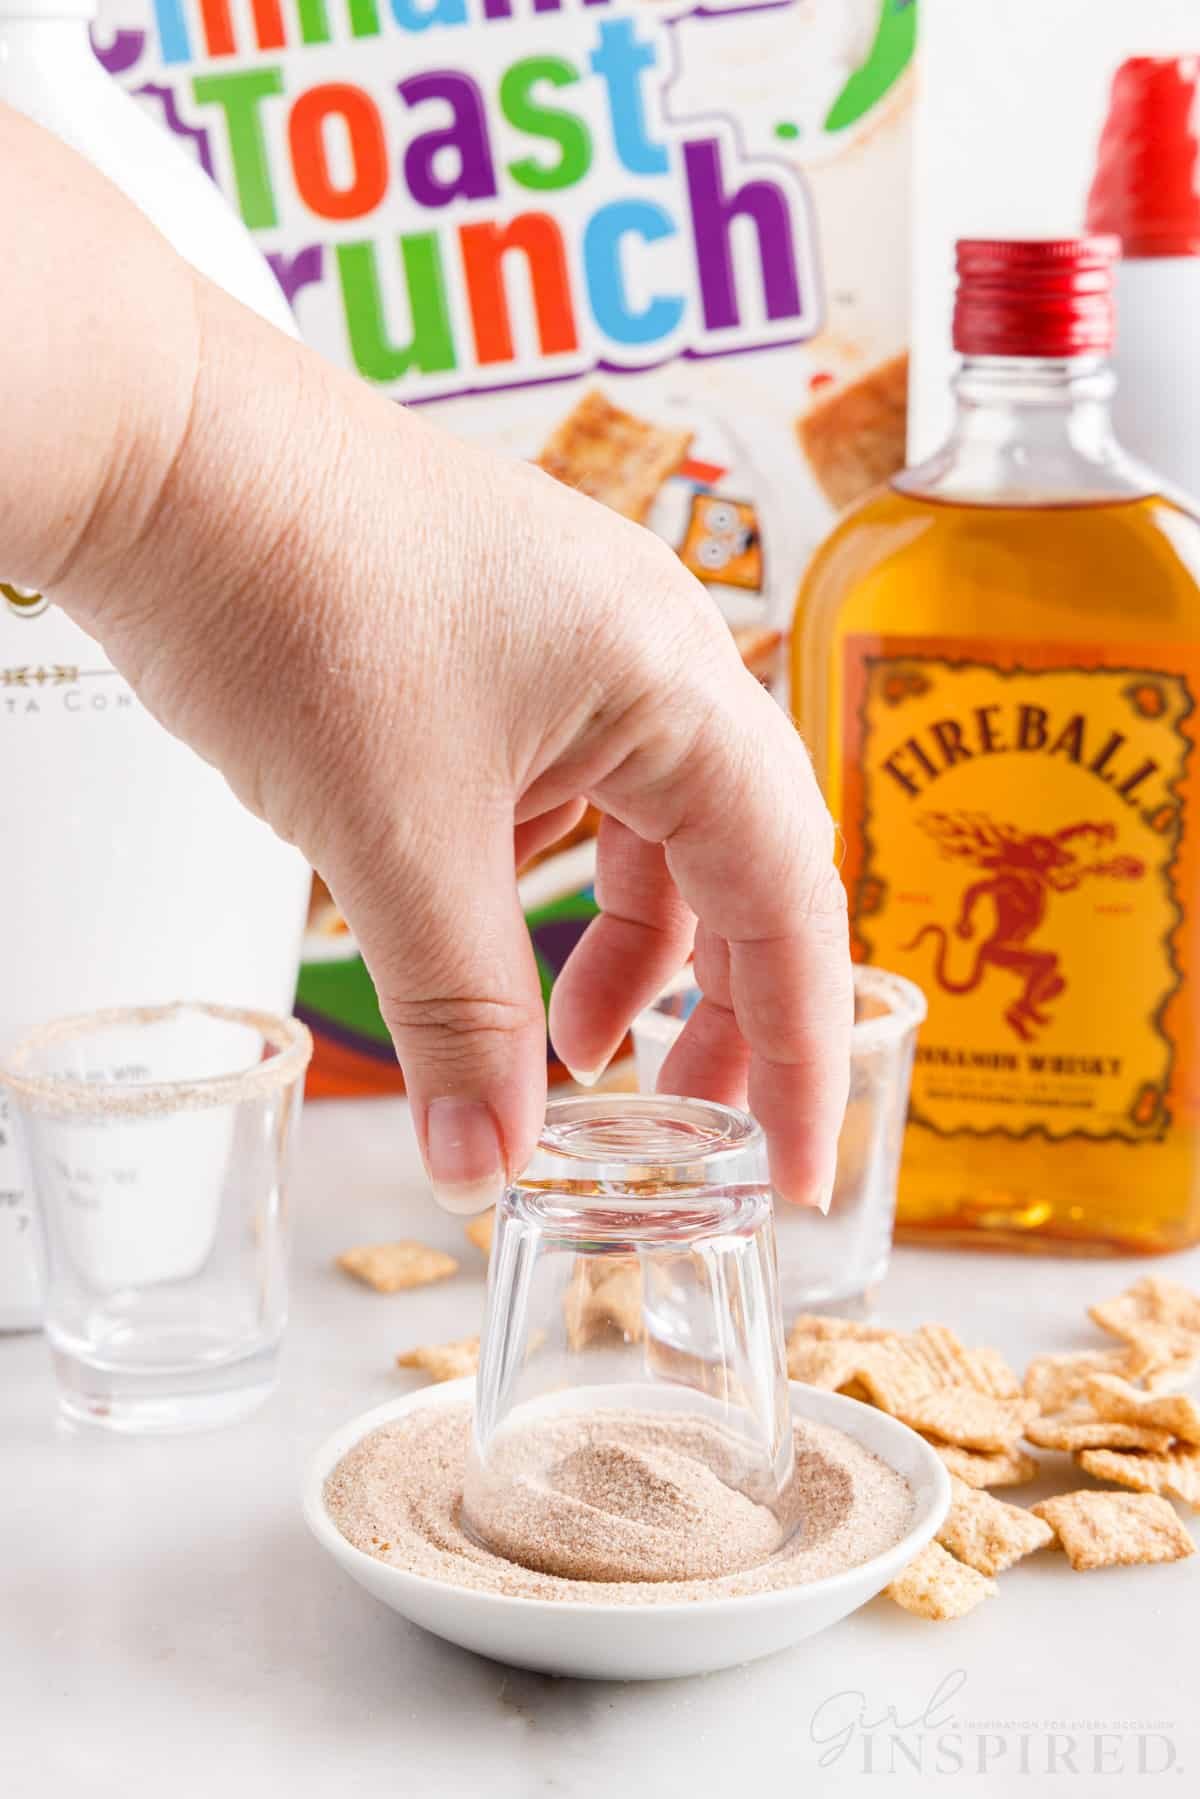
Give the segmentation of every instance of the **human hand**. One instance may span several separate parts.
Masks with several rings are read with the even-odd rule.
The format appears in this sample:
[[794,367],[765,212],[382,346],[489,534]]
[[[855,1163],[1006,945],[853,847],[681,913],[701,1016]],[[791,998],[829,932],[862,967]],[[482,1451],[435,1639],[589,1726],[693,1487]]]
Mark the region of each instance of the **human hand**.
[[[601,909],[554,988],[550,1025],[558,1055],[584,1079],[597,1074],[630,1024],[692,952],[704,997],[664,1067],[664,1088],[750,1105],[766,1130],[777,1189],[801,1204],[827,1200],[847,1085],[851,994],[843,889],[834,869],[832,829],[802,745],[783,714],[745,670],[709,597],[658,539],[540,474],[455,440],[266,326],[187,270],[90,170],[83,191],[107,241],[123,246],[106,304],[111,378],[121,391],[122,344],[152,303],[158,332],[152,384],[114,420],[90,484],[86,525],[65,536],[31,523],[19,579],[49,591],[98,637],[152,711],[224,772],[241,798],[302,849],[326,879],[362,946],[404,1073],[435,1193],[451,1210],[479,1210],[530,1156],[545,1109],[544,1013],[516,889],[515,864],[569,825],[586,797],[602,811],[596,890]],[[67,478],[43,453],[43,488]],[[125,376],[147,368],[126,344]]]

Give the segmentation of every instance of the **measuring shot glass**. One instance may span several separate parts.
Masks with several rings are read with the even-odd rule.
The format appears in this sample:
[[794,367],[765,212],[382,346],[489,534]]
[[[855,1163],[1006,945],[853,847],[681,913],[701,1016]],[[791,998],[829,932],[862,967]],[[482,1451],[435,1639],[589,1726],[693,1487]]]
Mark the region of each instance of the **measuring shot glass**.
[[0,1080],[19,1116],[39,1211],[46,1261],[46,1328],[58,1381],[61,1411],[70,1419],[129,1433],[179,1431],[231,1422],[260,1405],[274,1387],[287,1306],[285,1172],[312,1046],[308,1031],[299,1021],[214,1005],[177,1004],[106,1011],[58,1021],[32,1033],[0,1064]]
[[[671,1453],[696,1459],[731,1492],[765,1510],[754,1513],[764,1556],[789,1534],[786,1494],[794,1462],[765,1145],[759,1128],[746,1115],[705,1101],[612,1094],[552,1101],[535,1158],[498,1204],[464,1495],[463,1522],[476,1539],[498,1554],[551,1573],[579,1575],[580,1519],[592,1532],[585,1553],[591,1579],[686,1578],[724,1571],[693,1550],[656,1546],[654,1567],[625,1559],[621,1538],[606,1529],[610,1514],[621,1517],[628,1494],[629,1418],[636,1415],[640,1436],[668,1428]],[[532,1492],[568,1507],[565,1528],[532,1541],[521,1514]],[[569,1505],[581,1439],[601,1483],[582,1512]],[[659,1493],[668,1520],[675,1490],[669,1479]]]
[[[902,977],[872,967],[854,967],[855,1021],[852,1034],[849,1102],[839,1141],[834,1193],[828,1215],[782,1202],[777,1206],[775,1225],[784,1316],[823,1305],[830,1308],[863,1301],[884,1277],[890,1259],[900,1161],[917,1030],[927,1010],[921,989]],[[643,1093],[654,1093],[666,1057],[701,995],[689,970],[635,1020],[632,1030],[638,1085]]]

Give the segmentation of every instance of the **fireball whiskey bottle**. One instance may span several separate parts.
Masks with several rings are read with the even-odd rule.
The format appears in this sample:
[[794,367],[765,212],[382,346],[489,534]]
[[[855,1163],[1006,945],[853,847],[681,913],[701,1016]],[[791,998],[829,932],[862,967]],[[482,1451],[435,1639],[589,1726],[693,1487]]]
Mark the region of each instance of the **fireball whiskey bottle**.
[[929,996],[929,1016],[919,1041],[901,1183],[899,1230],[909,1238],[1089,1252],[1165,1251],[1200,1240],[1200,752],[1200,523],[1113,442],[1108,416],[1112,238],[1050,242],[960,242],[958,252],[956,422],[943,450],[847,515],[818,553],[799,595],[793,653],[796,706],[843,837],[855,954],[916,980]]

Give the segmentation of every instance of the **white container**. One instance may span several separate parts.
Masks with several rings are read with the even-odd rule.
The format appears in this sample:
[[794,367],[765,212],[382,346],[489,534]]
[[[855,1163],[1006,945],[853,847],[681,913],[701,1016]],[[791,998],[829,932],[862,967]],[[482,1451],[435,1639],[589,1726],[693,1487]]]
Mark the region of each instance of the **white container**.
[[[1200,49],[1182,54],[1129,56],[1113,73],[1087,204],[1087,230],[1116,234],[1123,246],[1116,287],[1117,338],[1112,363],[1118,382],[1112,419],[1120,445],[1200,506]],[[1200,19],[1188,27],[1200,41]]]
[[1118,381],[1111,412],[1117,438],[1126,451],[1162,475],[1200,509],[1200,256],[1124,259],[1118,266],[1116,287],[1117,337],[1113,366]]
[[[112,668],[100,647],[55,608],[0,593],[0,842],[4,847],[0,897],[0,1046],[54,1015],[123,1004],[198,999],[288,1013],[292,1007],[309,881],[303,858],[242,807],[220,775],[155,722]],[[0,97],[69,143],[124,191],[193,266],[280,328],[294,333],[289,311],[266,264],[211,182],[102,70],[89,47],[89,0],[0,0]],[[34,1216],[11,1121],[0,1111],[0,1329],[33,1328],[40,1314]],[[20,572],[6,570],[0,543],[0,581]]]

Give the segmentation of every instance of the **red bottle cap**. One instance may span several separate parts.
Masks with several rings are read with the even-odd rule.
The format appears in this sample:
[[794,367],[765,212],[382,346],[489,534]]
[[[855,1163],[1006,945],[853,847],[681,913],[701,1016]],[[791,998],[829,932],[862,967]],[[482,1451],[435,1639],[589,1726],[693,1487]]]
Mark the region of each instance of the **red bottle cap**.
[[1118,239],[1107,235],[1054,240],[1006,240],[960,239],[957,244],[958,287],[953,325],[953,346],[963,354],[1060,358],[1109,351],[1113,340],[1112,264],[1119,253]]
[[1108,113],[1100,141],[1095,172],[1087,203],[1087,230],[1118,234],[1127,259],[1200,255],[1200,54],[1172,58],[1134,57],[1121,64],[1113,79]]

